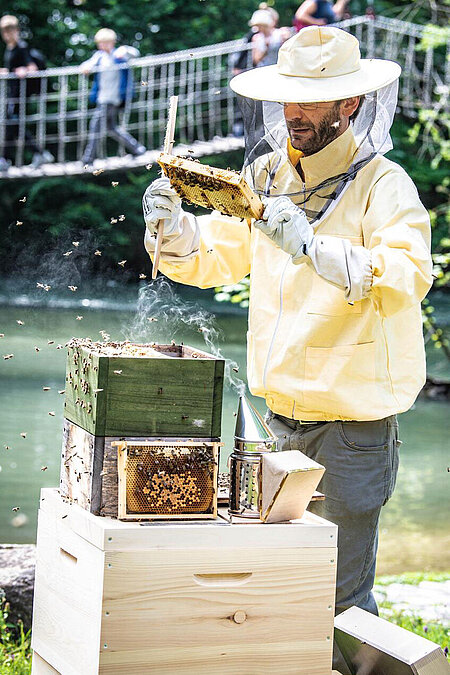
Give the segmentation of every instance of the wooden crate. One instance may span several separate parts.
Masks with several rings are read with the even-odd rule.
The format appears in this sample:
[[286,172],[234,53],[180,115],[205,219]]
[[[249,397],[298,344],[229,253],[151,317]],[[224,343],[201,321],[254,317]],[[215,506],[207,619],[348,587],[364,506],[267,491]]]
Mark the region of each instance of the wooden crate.
[[54,671],[39,669],[43,662],[62,675],[148,675],[230,675],[244,672],[249,675],[331,675],[336,559],[337,527],[309,513],[299,522],[268,525],[259,523],[231,524],[226,520],[139,524],[97,517],[75,505],[64,503],[55,489],[43,489],[39,514],[32,647],[38,655],[33,675]]
[[95,342],[91,348],[84,342],[73,341],[68,349],[64,412],[66,418],[96,436],[138,436],[193,437],[212,438],[221,436],[221,419],[224,361],[204,352],[182,345],[156,345],[152,348],[160,354],[161,358],[122,356],[103,356],[96,351]]
[[[158,441],[165,443],[169,442],[167,438],[163,439],[127,437],[127,438],[95,436],[65,418],[63,428],[63,437],[61,457],[60,491],[62,496],[94,514],[118,518],[118,497],[119,493],[118,474],[118,450],[115,444],[121,440],[131,444],[154,443]],[[201,444],[206,443],[213,444],[217,451],[220,444],[216,439],[197,438],[186,441]],[[182,439],[170,439],[171,443]],[[213,477],[217,488],[217,476]]]

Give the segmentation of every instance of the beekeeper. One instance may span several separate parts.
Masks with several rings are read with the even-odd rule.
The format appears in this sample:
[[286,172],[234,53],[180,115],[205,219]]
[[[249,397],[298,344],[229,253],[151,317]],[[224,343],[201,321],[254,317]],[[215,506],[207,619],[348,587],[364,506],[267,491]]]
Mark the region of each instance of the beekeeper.
[[248,342],[248,381],[251,392],[266,399],[269,424],[280,437],[280,449],[298,449],[327,467],[320,487],[327,500],[311,504],[311,510],[339,525],[336,612],[355,605],[375,613],[378,609],[371,591],[374,579],[380,509],[391,496],[397,475],[399,438],[396,415],[411,408],[425,380],[425,361],[420,304],[432,284],[429,217],[411,180],[403,169],[382,155],[392,147],[389,133],[396,107],[400,66],[388,60],[361,60],[357,39],[339,28],[309,26],[282,45],[277,64],[242,73],[233,79],[230,87],[241,96],[247,143],[244,170],[248,183],[266,202],[264,216],[249,229],[247,223],[215,213],[197,218],[181,209],[181,202],[165,177],[154,181],[145,192],[143,202],[146,225],[145,245],[151,256],[155,246],[155,232],[159,219],[165,219],[160,270],[173,280],[203,288],[236,283],[251,272]]

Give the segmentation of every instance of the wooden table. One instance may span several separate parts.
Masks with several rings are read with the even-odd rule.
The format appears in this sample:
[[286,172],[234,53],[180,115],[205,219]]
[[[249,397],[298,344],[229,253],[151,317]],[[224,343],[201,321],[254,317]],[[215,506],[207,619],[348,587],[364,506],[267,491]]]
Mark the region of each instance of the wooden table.
[[95,516],[81,508],[63,501],[56,489],[43,489],[41,495],[38,525],[36,574],[32,646],[34,650],[33,675],[155,674],[160,675],[239,675],[331,675],[336,563],[337,526],[307,512],[301,521],[267,525],[257,521],[229,522],[224,515],[215,521],[126,522]]

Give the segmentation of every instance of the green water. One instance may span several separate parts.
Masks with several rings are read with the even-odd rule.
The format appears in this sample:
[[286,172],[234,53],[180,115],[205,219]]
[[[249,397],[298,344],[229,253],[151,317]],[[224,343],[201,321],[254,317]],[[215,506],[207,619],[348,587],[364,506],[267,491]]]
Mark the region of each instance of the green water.
[[[0,339],[1,354],[14,353],[11,360],[0,359],[0,409],[1,413],[0,448],[0,542],[28,543],[35,541],[37,505],[40,487],[58,486],[64,396],[57,393],[64,388],[66,350],[55,348],[73,336],[97,338],[99,330],[105,330],[114,340],[128,337],[134,311],[82,308],[23,307],[20,303],[15,306],[2,306],[0,331],[6,335]],[[448,525],[449,492],[448,487],[448,405],[443,402],[419,401],[413,409],[400,417],[402,441],[401,465],[396,492],[382,514],[378,573],[395,573],[407,570],[442,570],[450,568],[450,537]],[[246,317],[241,315],[221,315],[216,318],[224,337],[221,347],[224,355],[238,364],[241,374],[245,374],[245,347]],[[227,387],[224,392],[222,469],[226,467],[226,459],[231,450],[237,394],[234,389]],[[191,329],[184,323],[177,333],[164,336],[199,347],[205,347],[197,322]],[[432,369],[442,374],[446,367],[432,354]],[[171,330],[170,324],[163,324],[153,338],[160,342],[163,330]],[[15,519],[19,513],[26,522],[18,527]],[[261,413],[266,408],[261,400],[255,400]],[[48,345],[48,340],[54,340],[54,345]],[[129,299],[133,305],[133,291]],[[16,323],[23,320],[23,327]]]

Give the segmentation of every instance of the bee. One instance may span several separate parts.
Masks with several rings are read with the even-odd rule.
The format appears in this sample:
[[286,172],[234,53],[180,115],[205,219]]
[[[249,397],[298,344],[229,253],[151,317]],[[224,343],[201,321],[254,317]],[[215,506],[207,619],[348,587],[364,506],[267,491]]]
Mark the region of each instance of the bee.
[[94,176],[97,176],[104,172],[104,169],[97,169],[92,172]]
[[114,370],[113,372],[118,375],[122,374],[122,370]]
[[238,371],[239,373],[239,367],[233,367],[232,370],[237,373]]
[[110,220],[111,225],[112,224],[116,224],[118,222],[116,218],[112,217]]
[[1,333],[0,334],[0,338],[4,338],[5,336],[5,334]]
[[13,353],[9,354],[3,355],[4,360],[8,360],[14,357],[14,354]]
[[20,226],[23,225],[23,221],[16,221],[16,226]]
[[20,435],[22,438],[26,439],[27,435],[27,432],[21,432]]
[[117,181],[112,181],[111,183],[112,187],[117,187],[119,184],[119,182]]
[[47,470],[48,468],[48,466],[44,465],[46,466],[42,466],[41,468],[41,472],[42,470],[43,472]]
[[142,273],[140,274],[139,275],[139,279],[146,279],[147,277],[148,276]]
[[20,510],[20,507],[18,506],[16,506],[11,509],[13,510],[11,511],[16,512]]
[[4,445],[4,449],[6,450],[10,450],[11,449],[10,446],[6,445]]
[[158,320],[157,318],[153,317],[148,317],[148,321],[151,322],[157,322]]
[[65,393],[65,389],[61,390],[58,390],[58,394],[62,395],[63,394]]
[[207,253],[212,253],[213,251],[213,249],[209,249],[208,248]]
[[55,412],[54,411],[50,411],[49,410],[48,415],[53,417],[55,416]]
[[95,390],[94,388],[94,393],[98,393],[103,391],[105,389],[100,388],[96,388]]
[[80,242],[78,241],[74,241],[73,240],[72,245],[77,248],[78,247]]
[[141,86],[147,86],[148,84],[148,82],[146,81],[141,81]]
[[99,256],[103,255],[102,254],[101,251],[97,249],[94,253],[94,255]]
[[19,199],[19,202],[24,203],[26,202],[27,198],[25,195],[23,198]]
[[77,315],[76,318],[77,321],[81,321],[83,318],[83,316],[81,315]]
[[64,345],[60,344],[59,343],[56,347],[57,350],[63,349],[64,347]]
[[70,250],[64,253],[63,254],[64,257],[69,257],[73,252],[74,251]]
[[148,170],[149,170],[151,169],[153,165],[150,163],[151,164],[147,164],[145,168]]
[[122,215],[119,215],[118,220],[121,222],[125,220],[126,216],[124,214],[120,214]]
[[23,326],[24,324],[25,323],[21,320],[16,320],[16,322],[19,326]]
[[49,340],[47,341],[48,345],[52,345],[54,344],[54,340]]
[[39,349],[36,345],[35,348],[34,348],[37,353],[40,352],[40,347]]
[[123,261],[119,261],[118,264],[120,266],[124,267],[127,261],[128,260],[121,260]]
[[76,291],[78,287],[77,286],[69,285],[68,288],[70,290],[73,292],[75,292]]

